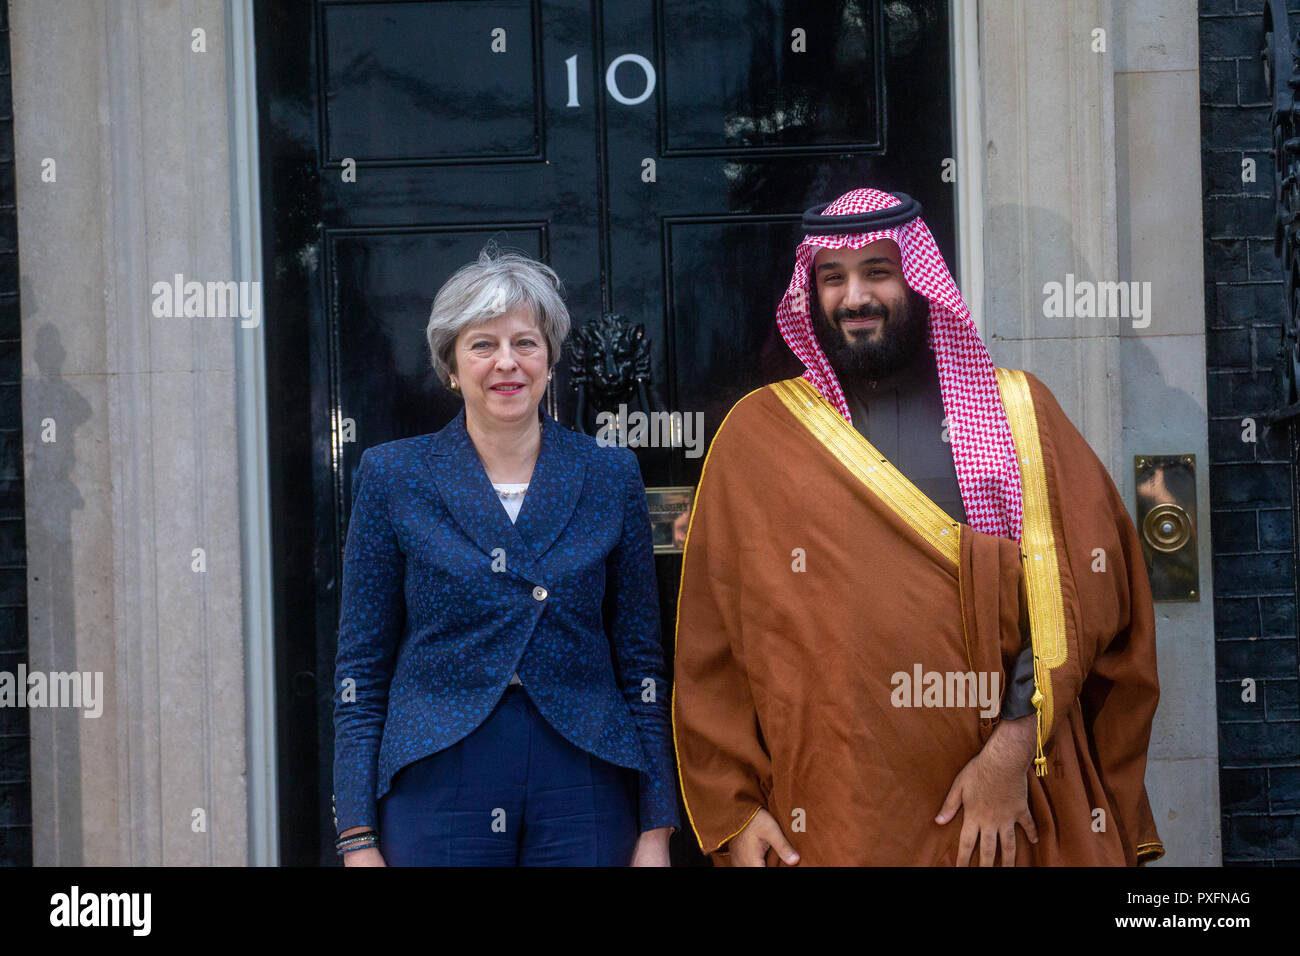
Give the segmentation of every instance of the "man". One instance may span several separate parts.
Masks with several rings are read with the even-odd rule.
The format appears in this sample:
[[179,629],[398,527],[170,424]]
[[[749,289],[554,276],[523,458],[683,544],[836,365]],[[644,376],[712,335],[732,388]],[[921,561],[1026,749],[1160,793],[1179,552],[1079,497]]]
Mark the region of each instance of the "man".
[[688,817],[703,851],[719,864],[1134,865],[1163,855],[1144,785],[1147,746],[1157,698],[1153,604],[1137,532],[1104,467],[1040,381],[1028,372],[995,369],[914,200],[869,189],[856,189],[805,214],[794,274],[776,315],[781,335],[807,368],[803,376],[756,390],[735,405],[714,437],[700,480],[683,559],[676,638],[674,731]]

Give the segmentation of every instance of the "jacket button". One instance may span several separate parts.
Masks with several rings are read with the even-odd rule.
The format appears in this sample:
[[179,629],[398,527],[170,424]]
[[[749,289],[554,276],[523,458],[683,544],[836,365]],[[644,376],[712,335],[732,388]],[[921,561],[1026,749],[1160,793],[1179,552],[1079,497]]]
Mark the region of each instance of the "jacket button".
[[548,594],[547,590],[540,586],[536,586],[532,593],[534,598],[538,601],[543,601],[547,598]]

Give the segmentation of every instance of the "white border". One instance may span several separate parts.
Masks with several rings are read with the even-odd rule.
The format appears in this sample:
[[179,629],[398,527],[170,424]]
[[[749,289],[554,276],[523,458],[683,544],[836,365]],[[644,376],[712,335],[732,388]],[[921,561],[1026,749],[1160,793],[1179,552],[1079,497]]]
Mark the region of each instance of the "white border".
[[263,320],[251,329],[234,323],[242,583],[245,644],[245,694],[248,863],[255,866],[279,865],[279,846],[273,609],[264,341],[265,314],[260,293],[262,253],[261,242],[255,52],[253,29],[253,0],[228,0],[226,12],[231,198],[232,261],[235,280],[258,281],[257,313]]
[[955,198],[958,252],[957,282],[979,334],[983,337],[984,327],[982,315],[984,300],[983,262],[983,233],[984,133],[982,91],[980,68],[979,0],[950,0],[951,81],[956,169]]

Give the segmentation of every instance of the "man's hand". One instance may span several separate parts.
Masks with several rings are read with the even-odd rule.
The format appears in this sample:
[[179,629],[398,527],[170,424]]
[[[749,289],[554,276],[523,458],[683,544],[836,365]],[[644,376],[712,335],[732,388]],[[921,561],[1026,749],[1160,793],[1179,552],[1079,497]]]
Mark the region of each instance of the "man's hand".
[[743,830],[730,840],[729,847],[732,866],[762,867],[766,865],[766,853],[769,847],[774,848],[785,863],[791,866],[799,862],[799,855],[785,837],[775,818],[761,807]]
[[1036,716],[1030,715],[1020,719],[1000,722],[979,754],[968,762],[955,779],[935,821],[941,825],[947,824],[961,807],[965,808],[956,865],[967,866],[977,838],[980,846],[980,866],[993,866],[1000,839],[1003,866],[1014,866],[1016,854],[1015,824],[1021,824],[1032,844],[1038,842],[1037,831],[1028,807],[1028,774],[1035,750]]
[[673,830],[671,826],[642,831],[638,839],[629,865],[633,867],[670,867],[669,838]]

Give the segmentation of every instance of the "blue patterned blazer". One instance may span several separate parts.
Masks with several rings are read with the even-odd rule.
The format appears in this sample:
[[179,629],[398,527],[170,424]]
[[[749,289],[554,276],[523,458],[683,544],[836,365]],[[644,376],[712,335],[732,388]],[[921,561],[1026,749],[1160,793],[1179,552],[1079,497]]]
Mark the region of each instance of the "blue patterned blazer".
[[464,409],[441,431],[373,446],[363,453],[354,481],[353,503],[345,547],[340,621],[334,680],[334,793],[336,829],[377,824],[377,805],[400,767],[453,745],[477,728],[493,710],[515,671],[547,722],[572,744],[606,761],[640,771],[640,828],[679,826],[670,718],[670,692],[660,640],[658,597],[646,497],[635,455],[564,428],[544,412],[540,451],[517,522],[511,524],[465,428]]

